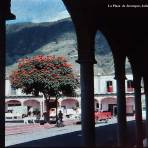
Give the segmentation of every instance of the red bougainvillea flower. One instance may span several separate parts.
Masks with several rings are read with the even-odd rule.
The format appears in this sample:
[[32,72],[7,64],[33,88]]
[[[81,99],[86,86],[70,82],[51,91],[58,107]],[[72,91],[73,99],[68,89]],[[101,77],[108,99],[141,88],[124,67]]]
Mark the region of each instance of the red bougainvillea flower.
[[60,56],[59,57],[53,56],[47,55],[49,56],[42,55],[38,55],[33,57],[28,58],[28,57],[21,59],[18,60],[18,69],[12,72],[10,76],[10,80],[13,87],[17,88],[21,88],[24,93],[29,94],[37,94],[40,92],[49,97],[49,96],[53,96],[60,92],[64,92],[64,94],[72,94],[74,91],[79,85],[78,79],[77,78],[74,74],[72,70],[72,65],[70,65],[64,57]]

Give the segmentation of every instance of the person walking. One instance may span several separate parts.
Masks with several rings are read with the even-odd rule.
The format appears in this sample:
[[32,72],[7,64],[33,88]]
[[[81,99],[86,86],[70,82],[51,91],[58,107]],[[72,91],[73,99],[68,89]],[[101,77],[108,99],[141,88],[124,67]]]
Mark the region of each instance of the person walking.
[[63,114],[61,110],[60,109],[58,116],[59,119],[62,123],[63,121]]
[[63,123],[63,114],[61,110],[60,110],[58,114],[57,125],[57,127],[63,127],[64,126]]

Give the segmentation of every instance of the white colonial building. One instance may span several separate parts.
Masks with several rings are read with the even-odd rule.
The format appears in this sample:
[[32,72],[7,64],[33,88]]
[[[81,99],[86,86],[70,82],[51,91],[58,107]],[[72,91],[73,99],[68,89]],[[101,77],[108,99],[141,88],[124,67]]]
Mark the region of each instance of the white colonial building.
[[[112,116],[117,114],[117,106],[116,87],[116,80],[115,80],[113,75],[109,75],[103,76],[98,74],[94,76],[94,87],[95,93],[94,91],[95,97],[95,109],[102,111],[108,111],[112,112]],[[46,107],[44,98],[42,94],[38,97],[37,97],[30,95],[26,95],[22,93],[20,89],[16,90],[11,86],[9,79],[6,79],[6,86],[5,93],[6,97],[5,104],[6,111],[12,109],[17,106],[23,106],[27,108],[27,112],[36,110],[40,111],[41,115],[46,111]],[[134,93],[133,82],[132,80],[133,78],[131,74],[127,75],[126,76],[125,84],[126,92],[126,96],[127,114],[129,115],[133,115],[135,110],[134,97]],[[64,97],[64,96],[58,100],[58,104],[59,108],[64,108],[65,110],[78,108],[81,106],[80,91],[81,90],[77,90],[78,94],[74,97]],[[142,99],[142,104],[144,104],[145,100],[143,89],[143,83],[141,83]],[[54,98],[52,98],[51,101],[54,101]]]

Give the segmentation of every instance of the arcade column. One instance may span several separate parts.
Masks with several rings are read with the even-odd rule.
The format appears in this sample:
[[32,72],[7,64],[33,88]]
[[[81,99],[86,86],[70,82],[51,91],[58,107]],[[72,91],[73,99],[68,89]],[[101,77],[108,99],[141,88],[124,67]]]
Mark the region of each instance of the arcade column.
[[[5,36],[6,30],[6,20],[10,20],[15,19],[15,17],[10,11],[11,1],[9,0],[1,0],[0,5],[0,72],[1,70],[0,75],[0,106],[1,104],[0,109],[0,114],[1,112],[0,119],[0,127],[1,135],[5,135],[5,130],[4,132],[5,128],[4,129],[5,122],[5,114],[4,116],[5,110],[5,52],[6,44],[5,46],[6,42]],[[0,147],[3,147],[4,143],[4,141],[1,137],[0,139]]]
[[80,74],[81,92],[81,110],[82,128],[82,132],[83,146],[86,147],[95,147],[95,129],[94,110],[94,64],[96,63],[94,53],[94,36],[93,32],[89,32],[87,28],[83,27],[77,32],[78,46],[78,59],[77,61],[80,65]]
[[138,78],[138,76],[135,72],[135,74],[133,74],[134,87],[135,99],[135,109],[136,125],[136,143],[137,147],[142,147],[143,145],[143,129],[142,114],[142,109],[141,105],[142,107],[141,100],[141,79],[140,75]]
[[125,59],[121,54],[121,58],[120,55],[117,56],[119,57],[114,57],[115,67],[115,76],[117,88],[117,122],[118,120],[117,126],[118,124],[117,129],[117,138],[118,146],[121,147],[126,147],[127,143],[127,130],[126,113],[126,104],[125,87],[125,78],[126,80],[125,73]]
[[147,148],[148,146],[148,81],[147,74],[144,78],[144,83],[145,97],[146,111],[146,116],[145,127],[145,131],[146,135],[145,138],[146,136],[145,140],[145,144],[144,144]]

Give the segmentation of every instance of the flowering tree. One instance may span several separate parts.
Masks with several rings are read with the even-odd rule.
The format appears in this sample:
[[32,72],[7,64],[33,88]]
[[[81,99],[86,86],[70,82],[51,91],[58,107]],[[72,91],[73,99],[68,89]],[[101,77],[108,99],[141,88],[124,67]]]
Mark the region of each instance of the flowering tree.
[[[40,93],[44,95],[46,102],[47,113],[50,108],[50,106],[49,101],[51,96],[53,96],[57,98],[61,93],[64,95],[72,95],[75,91],[79,84],[78,80],[74,74],[72,70],[72,69],[71,65],[67,63],[67,60],[63,57],[48,56],[40,55],[39,55],[29,58],[20,59],[18,62],[18,66],[17,70],[13,71],[11,75],[10,76],[10,80],[13,87],[17,89],[21,88],[23,93],[30,94],[32,94],[36,96]],[[46,119],[49,120],[49,119],[50,118]]]

